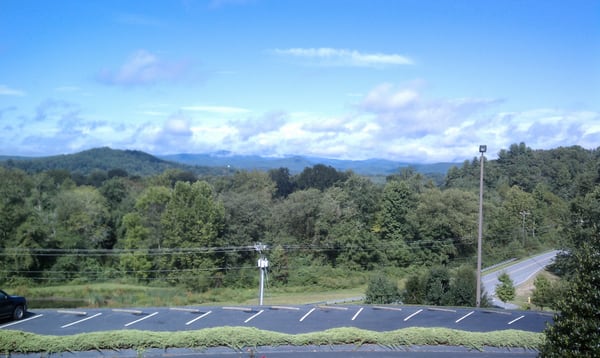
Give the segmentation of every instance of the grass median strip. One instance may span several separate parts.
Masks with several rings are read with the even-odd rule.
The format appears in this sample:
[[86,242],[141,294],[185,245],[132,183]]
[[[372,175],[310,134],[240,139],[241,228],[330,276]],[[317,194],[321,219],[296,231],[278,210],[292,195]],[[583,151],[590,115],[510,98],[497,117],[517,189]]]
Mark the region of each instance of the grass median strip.
[[49,353],[82,351],[134,349],[141,350],[152,348],[192,348],[227,347],[239,350],[250,347],[291,345],[296,346],[350,344],[360,345],[367,344],[376,344],[389,347],[396,347],[418,345],[438,345],[461,346],[477,349],[488,346],[493,347],[510,347],[532,349],[537,349],[543,341],[543,334],[516,330],[509,330],[489,332],[470,332],[444,328],[422,328],[414,327],[386,332],[378,332],[353,328],[337,328],[324,331],[300,334],[288,334],[262,330],[251,327],[218,327],[192,331],[166,332],[158,332],[134,330],[123,330],[87,333],[67,336],[57,336],[43,335],[13,330],[0,331],[0,354],[43,352]]

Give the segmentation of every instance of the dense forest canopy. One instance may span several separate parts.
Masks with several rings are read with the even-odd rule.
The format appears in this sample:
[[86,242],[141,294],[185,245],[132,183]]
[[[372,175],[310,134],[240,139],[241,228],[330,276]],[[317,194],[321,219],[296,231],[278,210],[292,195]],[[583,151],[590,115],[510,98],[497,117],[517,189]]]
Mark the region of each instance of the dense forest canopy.
[[[256,256],[254,243],[267,243],[272,285],[308,285],[316,283],[323,269],[402,272],[408,268],[442,266],[449,267],[474,266],[476,250],[479,178],[479,157],[449,170],[444,179],[428,177],[409,168],[403,168],[380,183],[348,171],[342,172],[323,164],[314,165],[293,176],[285,167],[268,171],[200,172],[183,168],[167,168],[153,175],[131,175],[132,162],[121,163],[85,174],[76,167],[47,169],[43,161],[34,162],[37,170],[18,168],[9,160],[0,170],[0,284],[85,282],[117,279],[137,282],[182,285],[194,290],[204,290],[214,287],[241,287],[255,284]],[[577,146],[545,150],[533,150],[521,142],[499,152],[498,160],[485,161],[484,218],[484,266],[542,249],[571,246],[564,233],[572,224],[571,206],[600,186],[600,155],[598,150],[587,150]],[[154,162],[138,152],[141,161]]]

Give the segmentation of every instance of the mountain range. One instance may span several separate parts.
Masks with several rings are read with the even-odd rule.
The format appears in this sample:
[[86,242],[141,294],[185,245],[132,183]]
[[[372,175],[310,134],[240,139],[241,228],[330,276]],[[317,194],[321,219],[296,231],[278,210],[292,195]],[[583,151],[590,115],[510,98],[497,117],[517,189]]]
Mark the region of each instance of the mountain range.
[[307,167],[311,167],[317,164],[327,165],[341,171],[349,170],[362,175],[387,175],[398,173],[399,169],[405,167],[412,167],[418,172],[426,174],[446,174],[450,167],[457,165],[457,163],[444,163],[426,164],[399,162],[382,159],[352,160],[345,160],[303,156],[275,157],[269,157],[238,155],[225,151],[204,154],[179,154],[158,156],[162,159],[184,164],[214,167],[228,167],[237,169],[266,171],[270,169],[283,168],[288,168],[291,174],[298,174]]
[[107,147],[86,150],[78,153],[43,157],[0,156],[0,166],[19,168],[28,172],[37,172],[47,170],[66,170],[83,174],[88,174],[95,170],[125,169],[130,175],[151,175],[160,173],[167,169],[174,169],[187,170],[199,174],[224,174],[238,170],[257,170],[264,171],[280,168],[288,168],[291,174],[298,174],[307,167],[311,167],[317,164],[324,164],[341,171],[350,170],[360,175],[373,176],[383,176],[398,173],[401,168],[411,167],[418,172],[425,174],[446,174],[449,168],[458,163],[446,163],[426,164],[398,162],[381,159],[355,160],[344,160],[315,157],[295,156],[277,158],[256,156],[240,155],[225,151],[202,154],[192,154],[188,153],[156,156],[141,151],[112,149]]

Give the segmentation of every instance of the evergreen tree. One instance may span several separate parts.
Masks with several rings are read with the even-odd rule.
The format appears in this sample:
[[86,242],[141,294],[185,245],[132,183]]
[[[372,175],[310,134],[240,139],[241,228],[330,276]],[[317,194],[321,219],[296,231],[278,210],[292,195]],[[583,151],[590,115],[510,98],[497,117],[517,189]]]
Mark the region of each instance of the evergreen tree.
[[554,318],[554,324],[546,329],[546,341],[540,352],[543,357],[600,357],[600,229],[598,225],[600,221],[600,186],[596,186],[595,190],[572,206],[574,223],[571,235],[574,246],[570,255],[571,264],[575,272],[569,279],[567,290],[557,305],[558,312]]
[[546,341],[540,352],[542,357],[600,357],[600,269],[599,260],[600,250],[592,245],[585,243],[584,248],[574,255],[573,260],[576,261],[577,273],[573,278],[566,293],[557,305],[558,312],[554,318],[554,324],[545,330]]
[[496,287],[496,294],[501,301],[505,303],[514,299],[515,297],[515,290],[513,282],[509,275],[505,271],[497,278],[500,282]]

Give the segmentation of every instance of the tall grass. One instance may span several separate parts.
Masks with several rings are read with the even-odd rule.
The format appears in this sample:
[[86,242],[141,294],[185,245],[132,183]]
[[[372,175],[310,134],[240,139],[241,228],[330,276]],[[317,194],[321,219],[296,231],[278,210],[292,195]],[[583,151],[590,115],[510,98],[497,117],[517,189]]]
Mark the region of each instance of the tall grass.
[[[42,287],[29,287],[23,286],[5,289],[11,293],[25,296],[30,303],[30,309],[43,308],[109,307],[176,306],[197,305],[220,305],[224,304],[241,305],[257,304],[258,300],[258,288],[218,288],[209,290],[205,292],[195,292],[179,287],[158,287],[111,283],[99,283],[97,284],[69,285]],[[304,287],[267,287],[265,294],[265,304],[304,304],[360,296],[364,294],[365,285],[351,288],[326,289],[318,286]]]

